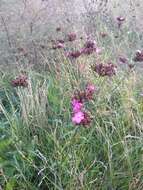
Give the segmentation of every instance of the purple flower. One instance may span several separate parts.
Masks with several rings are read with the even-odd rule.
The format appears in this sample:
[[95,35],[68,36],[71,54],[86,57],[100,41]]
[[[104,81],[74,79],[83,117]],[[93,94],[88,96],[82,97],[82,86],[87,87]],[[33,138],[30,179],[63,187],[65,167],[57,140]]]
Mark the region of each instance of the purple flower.
[[72,120],[73,124],[78,125],[89,126],[90,122],[91,124],[91,119],[88,113],[87,112],[83,112],[79,111],[80,112],[75,113],[72,118]]
[[84,46],[86,48],[95,48],[96,47],[96,43],[93,39],[93,41],[91,40],[87,40],[87,41]]
[[64,48],[64,44],[62,43],[58,43],[54,45],[53,48],[54,49],[60,49]]
[[62,44],[64,44],[64,40],[60,39],[57,40],[57,41]]
[[117,21],[121,22],[125,21],[125,18],[123,17],[117,17]]
[[97,89],[96,89],[95,85],[91,84],[87,84],[85,91],[85,99],[87,100],[91,100],[92,99],[94,94]]
[[125,20],[125,18],[123,17],[117,17],[118,27],[120,28],[123,23]]
[[27,87],[28,85],[28,81],[26,80],[28,80],[27,76],[23,75],[21,75],[19,76],[15,79],[11,81],[12,86],[15,87]]
[[72,101],[72,109],[73,113],[77,113],[77,112],[81,111],[82,107],[83,107],[83,103],[75,98],[73,98]]
[[119,59],[120,63],[124,63],[124,64],[128,62],[127,58],[123,57],[119,57]]
[[76,40],[76,34],[75,33],[72,33],[68,34],[68,41],[71,41],[69,42],[74,41]]
[[72,118],[72,122],[77,125],[77,124],[81,124],[81,123],[84,119],[84,113],[80,111],[76,113],[75,112]]
[[81,51],[77,50],[78,51],[70,52],[67,54],[67,57],[72,58],[77,58],[81,55]]
[[98,73],[99,76],[109,76],[110,77],[116,74],[116,66],[115,65],[111,63],[106,64],[98,63],[100,64],[96,64],[91,68],[93,68],[93,72],[94,70],[97,74]]
[[93,39],[93,41],[91,40],[87,40],[86,44],[85,42],[83,49],[82,47],[81,52],[83,54],[89,55],[93,53],[93,52],[100,53],[101,51],[101,49],[97,47],[96,43]]
[[136,54],[133,60],[136,62],[143,62],[143,50],[138,50],[137,49]]

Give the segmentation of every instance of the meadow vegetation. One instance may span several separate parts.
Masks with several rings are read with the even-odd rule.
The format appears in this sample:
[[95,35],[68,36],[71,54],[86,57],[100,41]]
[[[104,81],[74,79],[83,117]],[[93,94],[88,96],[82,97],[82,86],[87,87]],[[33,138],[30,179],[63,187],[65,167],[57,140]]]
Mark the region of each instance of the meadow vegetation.
[[[91,14],[84,20],[89,21],[89,17],[92,22],[88,22],[86,32],[74,30],[74,24],[67,30],[66,26],[57,24],[53,27],[54,35],[49,35],[37,36],[40,32],[40,28],[31,28],[29,37],[25,30],[12,37],[5,18],[1,14],[1,22],[3,29],[1,40],[2,48],[1,46],[0,71],[0,190],[143,190],[143,77],[142,73],[143,69],[143,34],[138,29],[133,20],[128,24],[128,17],[123,15],[116,15],[116,20],[109,16],[106,23],[106,18],[99,14],[96,16]],[[90,34],[90,25],[93,31]]]

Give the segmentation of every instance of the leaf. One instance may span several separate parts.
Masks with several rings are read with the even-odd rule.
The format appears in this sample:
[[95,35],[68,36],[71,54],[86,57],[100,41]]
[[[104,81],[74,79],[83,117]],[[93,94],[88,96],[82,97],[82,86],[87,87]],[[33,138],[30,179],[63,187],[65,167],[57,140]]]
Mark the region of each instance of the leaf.
[[6,186],[5,190],[14,190],[15,182],[15,181],[16,180],[13,179],[9,180],[9,181],[6,185]]

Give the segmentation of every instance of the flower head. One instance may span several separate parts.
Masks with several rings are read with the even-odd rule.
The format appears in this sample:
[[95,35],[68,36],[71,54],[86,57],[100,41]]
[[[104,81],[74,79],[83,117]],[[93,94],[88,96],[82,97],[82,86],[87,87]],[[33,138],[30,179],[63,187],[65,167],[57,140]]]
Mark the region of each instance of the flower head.
[[85,96],[86,100],[91,100],[92,99],[94,94],[97,89],[96,89],[95,85],[91,84],[87,84],[85,91]]
[[120,28],[123,23],[125,20],[125,18],[123,17],[117,17],[118,27]]
[[76,34],[74,33],[69,33],[68,36],[68,41],[71,41],[69,42],[74,41],[76,40]]
[[85,46],[81,49],[81,53],[84,54],[89,55],[93,53],[93,52],[100,53],[101,51],[101,49],[97,47],[96,42],[94,40],[90,40],[88,39],[84,45]]
[[67,57],[72,58],[77,58],[82,54],[81,51],[77,50],[78,51],[69,52],[67,55]]
[[143,50],[138,50],[137,49],[136,54],[133,60],[136,62],[143,62]]
[[72,109],[73,113],[77,113],[77,112],[81,111],[82,107],[83,107],[83,103],[79,100],[75,98],[73,98],[72,101]]
[[82,111],[75,113],[72,118],[72,120],[73,124],[78,125],[89,126],[89,125],[91,122],[91,118],[87,112],[80,112]]
[[27,87],[28,85],[28,81],[26,80],[28,80],[27,76],[23,75],[21,75],[19,76],[15,79],[11,81],[12,86],[15,87],[21,87],[19,86],[23,87]]
[[98,73],[99,76],[109,76],[110,77],[116,74],[116,66],[115,65],[111,63],[105,64],[100,63],[98,64],[97,64],[92,67],[93,68],[93,72],[94,70],[97,74]]
[[64,44],[59,42],[60,43],[55,44],[53,47],[53,49],[60,49],[64,48]]
[[119,62],[124,64],[128,62],[127,58],[123,57],[119,57]]
[[77,125],[80,124],[81,124],[81,123],[84,119],[84,113],[80,111],[76,113],[75,112],[72,118],[72,122]]

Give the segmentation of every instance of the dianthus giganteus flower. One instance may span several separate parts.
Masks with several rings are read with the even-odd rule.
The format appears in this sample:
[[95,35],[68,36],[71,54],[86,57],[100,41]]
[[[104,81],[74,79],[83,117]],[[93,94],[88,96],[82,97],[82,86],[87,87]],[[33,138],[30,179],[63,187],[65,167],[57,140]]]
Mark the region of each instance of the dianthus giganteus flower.
[[68,41],[73,42],[71,41],[75,41],[77,36],[76,37],[76,33],[72,32],[73,33],[69,33],[67,37],[68,37]]
[[24,75],[19,75],[16,79],[12,80],[11,83],[13,87],[27,87],[28,85],[28,77]]
[[79,90],[74,93],[74,98],[73,96],[71,104],[72,106],[72,120],[73,124],[78,125],[82,125],[86,127],[88,127],[91,122],[91,118],[90,114],[86,111],[85,112],[84,104],[85,102],[90,101],[93,97],[94,94],[96,90],[96,88],[93,84],[89,83],[88,85],[87,83],[85,90],[81,91]]
[[77,58],[82,54],[81,51],[77,50],[78,51],[75,51],[67,53],[67,57],[72,58]]
[[133,60],[136,62],[143,62],[143,50],[137,50],[135,56]]
[[124,23],[125,19],[126,18],[120,16],[116,18],[118,23],[118,27],[120,28],[123,23]]
[[84,45],[84,46],[81,50],[82,54],[89,55],[93,53],[93,52],[100,53],[101,51],[101,49],[97,47],[97,45],[95,41],[94,40],[90,40],[88,39]]
[[114,64],[110,63],[105,64],[101,63],[97,64],[94,64],[96,65],[92,66],[93,71],[95,72],[100,76],[104,77],[105,76],[109,76],[110,77],[116,74],[116,68],[117,68]]
[[60,49],[64,48],[64,43],[59,42],[55,44],[54,44],[52,48],[55,49]]

